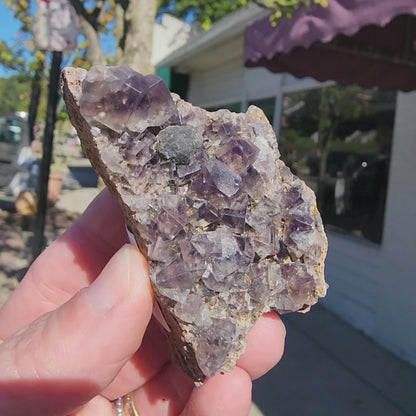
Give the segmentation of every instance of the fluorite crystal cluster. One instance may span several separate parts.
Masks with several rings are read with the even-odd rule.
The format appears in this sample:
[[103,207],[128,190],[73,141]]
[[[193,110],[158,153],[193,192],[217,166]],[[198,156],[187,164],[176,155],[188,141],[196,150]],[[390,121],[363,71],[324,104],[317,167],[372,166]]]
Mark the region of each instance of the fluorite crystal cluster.
[[126,67],[93,67],[89,72],[68,68],[63,71],[63,91],[71,121],[77,129],[85,152],[110,189],[118,198],[125,212],[127,224],[140,248],[148,257],[155,294],[163,316],[176,360],[197,383],[217,372],[230,371],[245,347],[247,333],[261,314],[273,310],[281,313],[306,310],[325,294],[327,286],[323,277],[323,264],[326,253],[327,243],[313,193],[301,180],[294,176],[279,158],[275,134],[261,110],[253,106],[244,114],[236,114],[226,110],[208,112],[192,105],[169,93],[167,86],[161,79],[153,75],[143,76]]

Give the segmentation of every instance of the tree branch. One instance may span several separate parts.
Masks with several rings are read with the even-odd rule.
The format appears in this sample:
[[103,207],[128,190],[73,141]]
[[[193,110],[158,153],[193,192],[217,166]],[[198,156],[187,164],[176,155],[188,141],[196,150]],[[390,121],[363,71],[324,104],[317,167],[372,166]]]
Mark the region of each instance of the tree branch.
[[89,22],[82,17],[81,16],[80,22],[83,33],[88,44],[88,58],[92,65],[106,65],[106,58],[99,41],[97,29],[96,31]]
[[94,30],[98,31],[99,27],[98,21],[95,17],[94,19],[94,15],[89,13],[88,12],[85,8],[83,2],[80,0],[69,0],[78,15],[88,22],[93,28]]
[[114,18],[115,26],[113,30],[114,36],[115,36],[116,44],[115,63],[118,64],[121,60],[123,53],[125,45],[126,29],[125,15],[127,7],[122,7],[124,6],[121,1],[116,1],[115,4]]
[[123,55],[120,63],[128,66],[143,74],[148,74],[154,72],[154,68],[151,63],[151,58],[153,39],[153,31],[157,8],[158,0],[130,0],[129,5],[126,11],[125,20],[127,27]]
[[261,7],[266,8],[270,8],[270,7],[266,5],[266,1],[264,0],[253,0],[254,3]]
[[105,11],[106,6],[106,2],[103,0],[98,0],[94,3],[96,3],[96,5],[92,13],[92,16],[94,16],[95,21],[99,22],[102,15]]

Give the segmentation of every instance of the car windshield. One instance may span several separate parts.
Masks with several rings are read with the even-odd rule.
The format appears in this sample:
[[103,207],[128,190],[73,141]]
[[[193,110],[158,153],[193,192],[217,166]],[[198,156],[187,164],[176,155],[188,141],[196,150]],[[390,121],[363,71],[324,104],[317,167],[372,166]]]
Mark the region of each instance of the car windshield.
[[0,142],[14,144],[19,144],[22,139],[22,121],[16,118],[12,117],[0,117]]

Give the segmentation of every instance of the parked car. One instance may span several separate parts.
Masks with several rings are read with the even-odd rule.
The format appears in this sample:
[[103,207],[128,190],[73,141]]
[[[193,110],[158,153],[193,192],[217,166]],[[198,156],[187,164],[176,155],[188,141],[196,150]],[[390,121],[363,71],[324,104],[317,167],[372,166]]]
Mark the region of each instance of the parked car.
[[30,141],[28,131],[27,121],[16,114],[0,114],[0,188],[4,188],[8,186],[19,169],[19,156],[23,148],[30,146]]

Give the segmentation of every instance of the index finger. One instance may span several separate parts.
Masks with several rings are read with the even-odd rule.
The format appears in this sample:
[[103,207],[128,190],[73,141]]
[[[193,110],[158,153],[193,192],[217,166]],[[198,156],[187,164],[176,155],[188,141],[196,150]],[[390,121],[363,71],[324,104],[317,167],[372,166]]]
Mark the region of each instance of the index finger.
[[79,219],[55,242],[43,252],[33,264],[22,281],[0,312],[0,338],[6,338],[41,315],[54,309],[65,302],[83,287],[89,286],[98,275],[112,256],[127,240],[122,212],[116,200],[106,189],[98,195]]

